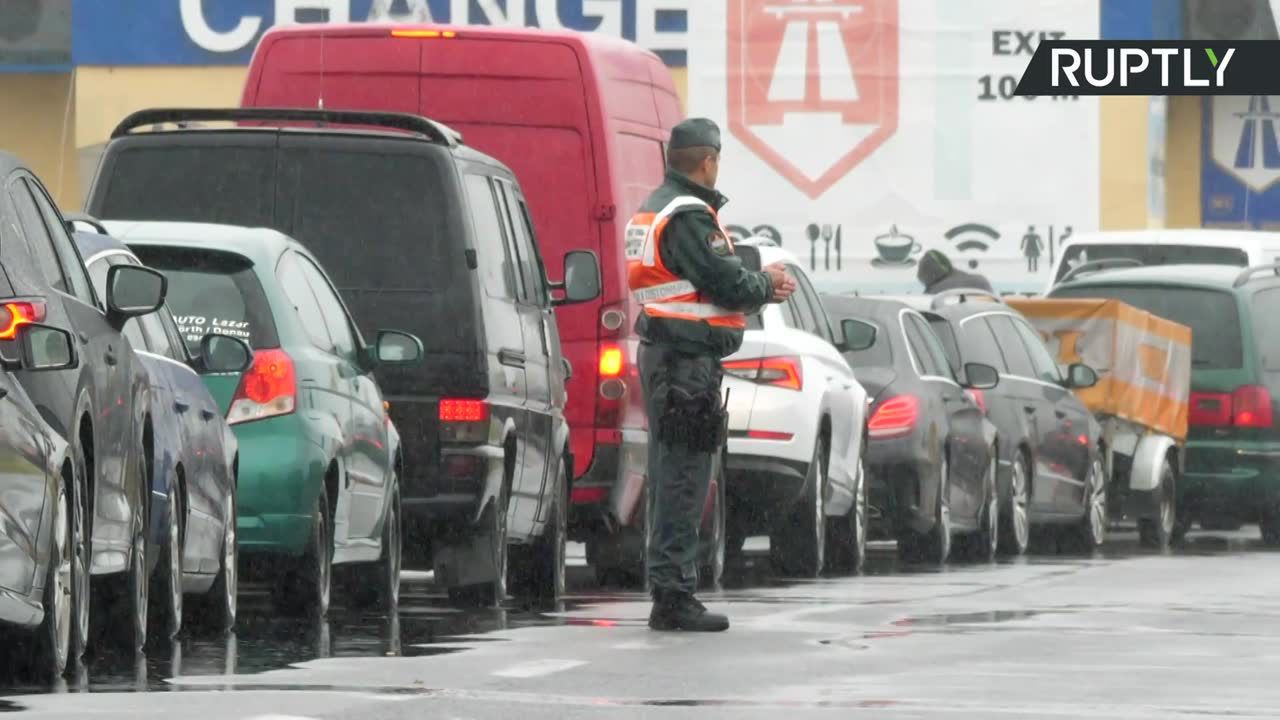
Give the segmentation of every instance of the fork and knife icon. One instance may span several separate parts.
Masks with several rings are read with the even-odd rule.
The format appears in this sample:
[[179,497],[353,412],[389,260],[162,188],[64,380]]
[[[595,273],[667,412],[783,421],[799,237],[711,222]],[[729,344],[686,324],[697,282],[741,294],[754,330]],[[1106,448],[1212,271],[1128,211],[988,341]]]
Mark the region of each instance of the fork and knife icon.
[[817,256],[817,249],[818,239],[822,239],[824,247],[824,270],[831,270],[831,253],[833,242],[835,247],[835,265],[837,270],[841,269],[842,244],[841,229],[839,225],[826,224],[820,225],[814,223],[807,226],[806,233],[811,243],[811,270],[816,271],[818,267]]

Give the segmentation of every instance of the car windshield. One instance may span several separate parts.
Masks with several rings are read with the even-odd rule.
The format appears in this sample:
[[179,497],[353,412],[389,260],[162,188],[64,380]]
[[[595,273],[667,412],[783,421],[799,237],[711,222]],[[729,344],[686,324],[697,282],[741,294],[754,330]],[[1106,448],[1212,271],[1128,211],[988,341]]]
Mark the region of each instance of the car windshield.
[[1080,244],[1068,246],[1063,253],[1063,261],[1059,267],[1055,281],[1059,281],[1074,268],[1086,262],[1115,259],[1134,259],[1145,265],[1206,264],[1246,267],[1248,263],[1248,255],[1244,250],[1236,247],[1178,244],[1167,245],[1131,244]]
[[1052,293],[1053,298],[1101,298],[1114,299],[1191,328],[1193,367],[1197,369],[1240,369],[1243,365],[1242,338],[1239,317],[1234,296],[1229,292],[1210,289],[1168,286],[1105,285],[1107,286],[1059,288]]
[[246,341],[255,349],[278,347],[275,326],[265,294],[250,262],[243,257],[229,253],[203,250],[138,246],[133,248],[144,263],[165,273],[169,279],[167,301],[184,341],[193,354],[198,353],[201,340],[206,334],[217,333],[237,337]]

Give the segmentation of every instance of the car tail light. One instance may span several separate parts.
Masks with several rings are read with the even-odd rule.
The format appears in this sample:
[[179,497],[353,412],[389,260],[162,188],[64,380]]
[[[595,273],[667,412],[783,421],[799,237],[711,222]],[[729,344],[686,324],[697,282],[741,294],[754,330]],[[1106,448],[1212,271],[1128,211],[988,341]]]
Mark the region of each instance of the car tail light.
[[1238,388],[1232,395],[1232,421],[1234,426],[1248,428],[1270,428],[1273,423],[1272,401],[1269,389],[1263,386],[1251,385]]
[[0,308],[0,340],[11,340],[15,338],[20,327],[27,324],[42,322],[46,316],[46,307],[43,301],[18,301],[6,303]]
[[868,423],[868,435],[872,438],[880,439],[909,434],[914,428],[918,418],[919,410],[919,401],[915,396],[907,395],[900,395],[887,400],[876,409]]
[[607,378],[619,376],[622,372],[624,359],[622,349],[616,345],[608,344],[601,348],[599,359],[599,376]]
[[398,38],[417,39],[449,39],[456,38],[457,35],[455,31],[445,30],[407,29],[393,29],[390,33],[392,37]]
[[228,425],[253,421],[293,413],[296,408],[297,385],[294,363],[288,354],[280,349],[264,349],[255,352],[252,366],[243,373],[227,414]]
[[975,403],[983,414],[986,415],[988,410],[985,400],[985,395],[983,391],[979,389],[970,389],[965,391]]
[[1201,427],[1223,427],[1262,428],[1271,427],[1273,423],[1272,401],[1270,392],[1266,387],[1251,385],[1238,388],[1232,393],[1208,392],[1191,392],[1189,399],[1189,412],[1188,421],[1190,425]]
[[438,405],[438,417],[440,424],[440,437],[443,442],[480,442],[488,438],[489,430],[490,408],[488,402],[482,399],[464,398],[442,398]]
[[723,363],[724,370],[729,374],[740,379],[772,386],[798,390],[803,386],[802,366],[799,358],[787,356],[727,361]]

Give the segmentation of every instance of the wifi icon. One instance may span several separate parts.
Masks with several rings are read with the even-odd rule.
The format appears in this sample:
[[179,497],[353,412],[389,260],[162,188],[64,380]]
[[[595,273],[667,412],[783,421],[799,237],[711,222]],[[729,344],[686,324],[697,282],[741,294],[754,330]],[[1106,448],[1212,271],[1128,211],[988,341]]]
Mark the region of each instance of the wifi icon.
[[956,226],[946,232],[945,237],[948,241],[953,243],[956,249],[965,252],[987,252],[990,248],[991,244],[999,240],[1000,234],[995,229],[985,225],[976,223],[969,223]]

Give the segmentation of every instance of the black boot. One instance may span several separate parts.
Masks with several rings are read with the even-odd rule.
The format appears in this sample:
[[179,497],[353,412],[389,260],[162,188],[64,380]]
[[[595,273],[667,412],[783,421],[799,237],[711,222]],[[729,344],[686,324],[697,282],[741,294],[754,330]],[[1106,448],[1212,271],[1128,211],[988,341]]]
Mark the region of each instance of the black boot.
[[720,632],[729,629],[729,621],[726,616],[710,612],[691,594],[679,591],[657,590],[654,594],[654,602],[649,621],[649,626],[652,630],[663,631],[711,632]]

